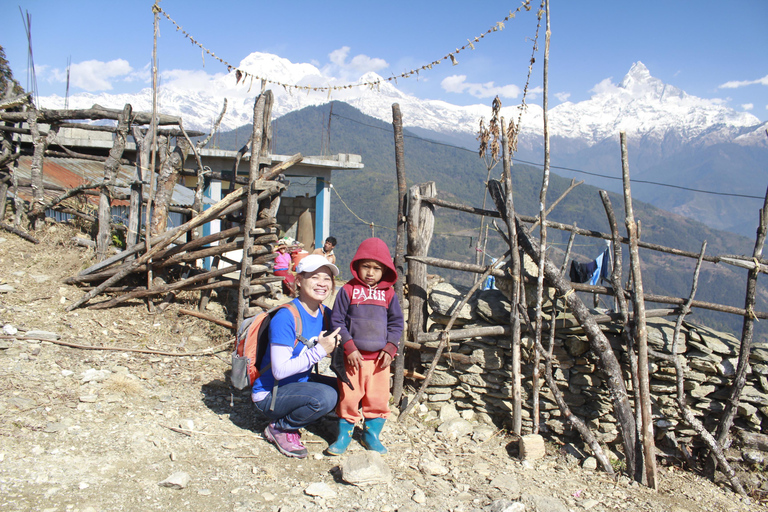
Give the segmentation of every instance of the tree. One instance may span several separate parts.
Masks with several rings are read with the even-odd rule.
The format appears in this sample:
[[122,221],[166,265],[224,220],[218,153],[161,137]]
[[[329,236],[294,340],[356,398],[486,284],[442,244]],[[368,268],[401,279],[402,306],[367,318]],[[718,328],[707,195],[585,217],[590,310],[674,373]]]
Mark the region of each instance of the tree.
[[3,46],[0,44],[0,96],[5,95],[6,89],[6,84],[10,84],[13,88],[11,96],[15,96],[23,94],[24,90],[21,86],[15,79],[9,64],[7,60]]

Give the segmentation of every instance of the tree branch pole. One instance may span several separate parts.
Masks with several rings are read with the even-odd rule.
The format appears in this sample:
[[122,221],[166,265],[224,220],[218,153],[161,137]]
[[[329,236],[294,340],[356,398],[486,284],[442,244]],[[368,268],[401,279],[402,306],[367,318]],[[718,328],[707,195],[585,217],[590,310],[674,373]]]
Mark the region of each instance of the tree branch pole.
[[[38,122],[41,123],[53,124],[63,120],[71,120],[75,119],[84,120],[117,120],[122,109],[110,109],[96,104],[88,109],[59,109],[55,110],[45,109],[38,110]],[[22,123],[27,121],[26,112],[4,112],[0,111],[0,121],[5,121],[17,123]],[[142,112],[135,112],[132,119],[133,124],[143,125],[147,125],[151,122],[152,116],[150,113]],[[175,116],[159,114],[157,118],[160,125],[177,125],[179,117]]]
[[[574,189],[585,182],[583,180],[578,182],[573,178],[568,188],[554,201],[549,205],[545,212],[545,217],[549,215],[560,202]],[[529,228],[530,231],[534,230],[541,222],[540,216]]]
[[552,368],[552,357],[555,335],[555,319],[557,311],[557,299],[555,299],[552,324],[550,327],[549,346],[546,350],[537,339],[533,341],[538,344],[537,349],[541,353],[545,360],[545,379],[550,390],[561,413],[578,432],[584,440],[590,447],[596,459],[600,462],[601,466],[606,473],[612,476],[614,475],[614,471],[610,461],[592,432],[582,419],[574,414],[566,402],[554,378]]
[[[197,172],[196,174],[197,180],[193,205],[193,209],[198,214],[203,211],[203,199],[205,184],[205,169],[199,154],[199,149],[203,148],[210,140],[213,134],[218,130],[227,108],[227,101],[225,97],[223,107],[211,131],[207,137],[194,145],[187,132],[185,131],[181,122],[179,124],[179,128],[183,134],[193,152],[194,157],[197,164]],[[200,234],[196,232],[195,237],[199,238]]]
[[[502,217],[498,211],[486,210],[437,198],[424,198],[424,200],[434,205],[468,213],[498,218]],[[564,231],[574,231],[579,235],[607,240],[612,240],[612,235],[609,233],[604,233],[597,231],[580,228],[574,225],[547,220],[546,222],[548,227]],[[638,240],[638,247],[674,255],[696,259],[698,258],[698,253],[668,247]],[[537,217],[524,215],[516,215],[516,217],[521,223],[532,224],[537,224],[540,219]],[[720,256],[705,256],[704,260],[713,263],[719,263],[734,264],[729,261],[722,260]],[[629,244],[629,240],[625,237],[621,237],[620,241],[624,244]]]
[[252,191],[253,183],[260,178],[260,170],[261,150],[263,141],[265,119],[268,123],[267,104],[271,99],[271,90],[259,95],[254,102],[251,152],[249,172],[249,184],[247,188],[247,202],[244,213],[245,233],[237,298],[237,312],[235,324],[238,330],[246,317],[250,302],[250,298],[244,295],[245,290],[249,285],[249,276],[246,269],[251,263],[249,252],[253,242],[249,232],[257,218],[259,205],[257,194]]
[[[636,428],[635,421],[624,384],[621,367],[605,335],[601,330],[595,319],[567,281],[561,277],[558,268],[547,259],[544,269],[545,278],[557,291],[565,299],[567,306],[581,326],[587,337],[592,351],[597,355],[600,366],[606,374],[606,384],[612,399],[619,429],[623,442],[628,468],[633,468],[635,463],[635,456]],[[523,228],[517,229],[519,243],[525,252],[536,262],[543,256],[534,242]]]
[[[152,207],[154,199],[155,174],[157,146],[157,127],[158,123],[157,112],[157,106],[158,84],[157,75],[158,71],[157,62],[157,49],[158,27],[160,9],[156,2],[152,9],[154,14],[153,37],[152,92],[152,108],[150,129],[152,130],[151,139],[149,174],[149,192],[146,204],[145,233],[146,254],[150,254],[152,249],[150,228],[152,215]],[[153,278],[152,273],[150,260],[147,259],[148,266],[147,277],[147,289],[151,288]],[[148,307],[152,310],[152,303],[148,301]]]
[[502,219],[505,223],[507,228],[510,259],[510,275],[513,285],[510,299],[511,303],[510,318],[511,335],[512,369],[513,432],[519,436],[522,432],[522,387],[521,354],[521,325],[518,310],[521,296],[524,296],[524,285],[522,275],[522,267],[518,237],[518,227],[515,221],[515,212],[511,173],[511,149],[504,118],[501,118],[504,195],[500,197],[501,188],[499,183],[493,180],[488,183],[488,190],[499,212],[503,212]]
[[[545,44],[543,74],[543,122],[544,144],[544,163],[542,183],[539,196],[540,202],[539,206],[540,212],[540,246],[542,255],[546,254],[547,247],[546,204],[546,196],[549,184],[550,164],[549,132],[548,117],[548,73],[550,38],[551,35],[549,1],[545,0],[546,20]],[[542,314],[544,279],[544,258],[540,258],[538,265],[535,318],[535,330],[534,337],[536,345],[534,352],[534,357],[532,375],[532,385],[533,433],[538,435],[540,418],[539,394],[540,382],[540,364],[542,341]]]
[[[402,124],[402,116],[399,105],[395,102],[392,106],[396,170],[398,190],[398,199],[396,231],[396,243],[394,263],[398,274],[398,278],[394,285],[401,307],[403,311],[405,300],[404,293],[406,238],[406,213],[405,209],[406,183],[404,152],[404,140]],[[403,328],[395,360],[394,377],[392,396],[395,404],[399,404],[403,391],[404,369],[404,347],[407,336],[407,330]]]
[[14,193],[14,228],[19,229],[21,226],[21,220],[24,209],[24,203],[18,191],[19,191],[18,175],[19,175],[18,169],[19,165],[21,145],[21,137],[14,136],[15,143],[14,154],[15,157],[13,161],[12,182]]
[[[642,435],[641,427],[642,423],[642,418],[638,392],[640,386],[638,374],[638,363],[630,323],[630,314],[625,291],[621,283],[623,272],[623,259],[617,221],[607,192],[600,190],[600,196],[604,206],[613,238],[613,264],[610,278],[613,289],[613,293],[622,321],[622,328],[621,335],[626,347],[626,351],[629,361],[632,387],[634,394],[634,398],[637,433],[637,453],[642,453],[642,446],[640,442]],[[637,474],[642,474],[642,457],[637,457],[637,467],[631,469]]]
[[[146,179],[149,163],[150,144],[148,140],[154,129],[154,119],[150,124],[149,130],[143,133],[141,128],[137,126],[133,126],[133,134],[136,147],[136,158],[134,175],[130,188],[128,230],[126,236],[126,246],[131,247],[139,242],[139,237],[141,221],[141,209],[144,202],[144,186]],[[148,209],[150,200],[147,200],[147,207]]]
[[223,268],[214,270],[176,281],[174,283],[156,286],[151,289],[140,289],[129,292],[104,302],[90,306],[91,309],[105,309],[115,306],[133,298],[148,297],[165,293],[171,291],[179,290],[191,285],[206,281],[211,278],[219,277],[226,274],[239,271],[237,264]]
[[[413,186],[409,189],[407,205],[408,211],[407,233],[408,253],[412,255],[424,256],[428,253],[434,229],[434,208],[429,202],[421,202],[424,197],[437,195],[434,181],[423,184]],[[419,261],[408,260],[407,279],[409,302],[407,329],[409,338],[414,342],[419,342],[419,337],[426,328],[427,300],[427,265]],[[396,404],[403,410],[407,405],[403,399]]]
[[107,256],[107,251],[110,244],[111,198],[112,188],[115,183],[120,163],[125,147],[127,135],[130,128],[130,121],[132,109],[131,104],[126,104],[121,112],[114,137],[113,146],[110,150],[108,157],[104,164],[104,177],[100,187],[100,191],[98,211],[98,229],[96,251],[98,260],[104,260]]
[[625,222],[630,242],[630,261],[632,270],[633,294],[633,308],[635,313],[634,328],[638,351],[638,363],[639,393],[643,424],[642,429],[642,438],[644,458],[645,476],[649,487],[658,490],[654,437],[653,436],[653,422],[650,397],[647,334],[642,278],[637,240],[638,240],[637,225],[634,219],[630,183],[626,136],[625,132],[621,132],[620,136],[623,185],[625,204]]
[[[759,272],[757,263],[755,268],[748,270],[747,285],[744,308],[749,314],[744,317],[738,362],[735,376],[731,385],[730,394],[725,406],[724,411],[716,432],[716,437],[719,445],[725,449],[730,445],[729,434],[740,400],[740,395],[745,384],[749,366],[749,359],[754,329],[754,322],[757,318],[754,312],[754,306],[756,301],[757,283]],[[767,189],[762,209],[759,212],[759,220],[753,252],[753,258],[757,262],[761,256],[768,231],[768,191]]]
[[41,242],[35,238],[21,230],[9,225],[4,223],[5,222],[0,222],[0,228],[1,228],[22,238],[30,242],[35,244],[39,244]]
[[714,437],[695,416],[686,403],[684,376],[684,371],[682,362],[683,358],[678,353],[681,327],[685,316],[690,313],[690,306],[696,293],[703,255],[708,242],[704,241],[701,250],[701,256],[697,262],[693,275],[691,291],[688,299],[681,309],[674,328],[671,349],[671,360],[675,367],[676,379],[676,402],[681,412],[681,416],[702,438],[728,478],[734,491],[742,495],[746,494],[734,471],[728,462],[722,449]]
[[[477,265],[431,257],[413,256],[408,256],[407,260],[415,260],[428,265],[446,269],[461,270],[481,274],[485,268]],[[748,311],[742,308],[707,302],[694,300],[691,307],[727,313],[742,316],[752,315],[758,319],[768,319],[768,312],[762,311]],[[595,294],[614,295],[614,288],[602,286],[571,282],[570,287],[575,291]],[[646,293],[644,297],[646,302],[676,305],[683,305],[687,299],[677,297],[673,297]],[[491,275],[498,277],[505,277],[504,271],[497,269]],[[624,291],[625,298],[629,296],[628,292]]]
[[564,276],[567,269],[567,264],[570,258],[570,256],[575,239],[576,235],[574,231],[571,231],[569,237],[566,248],[562,265],[560,271],[561,276]]

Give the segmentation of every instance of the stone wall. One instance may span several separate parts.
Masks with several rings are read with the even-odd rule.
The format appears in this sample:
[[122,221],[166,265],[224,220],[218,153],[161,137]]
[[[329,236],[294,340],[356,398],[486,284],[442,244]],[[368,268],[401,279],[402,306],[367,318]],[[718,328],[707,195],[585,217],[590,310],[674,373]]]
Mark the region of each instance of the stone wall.
[[[437,409],[445,401],[452,401],[456,407],[490,415],[497,424],[510,422],[512,407],[511,344],[510,335],[453,341],[455,352],[471,356],[471,364],[440,363],[427,390],[427,403]],[[554,353],[554,375],[566,401],[574,412],[585,420],[600,441],[609,445],[620,444],[612,402],[596,357],[590,351],[587,339],[580,327],[560,328],[560,321],[576,323],[567,312],[564,316],[558,315]],[[716,425],[737,365],[739,341],[733,336],[685,321],[678,344],[678,353],[682,356],[688,404],[711,432]],[[676,387],[674,365],[663,360],[651,359],[650,367],[653,414],[657,439],[672,438],[687,443],[696,433],[680,419],[675,401]],[[737,426],[753,432],[768,432],[768,347],[757,345],[752,350],[750,371],[735,421]],[[509,324],[509,300],[498,290],[477,291],[474,299],[464,307],[454,328]],[[439,282],[429,293],[429,330],[439,330],[468,290]],[[566,443],[579,436],[562,416],[541,374],[540,404],[542,433],[559,436]],[[531,432],[531,402],[532,338],[524,332],[522,343],[523,381],[523,433]],[[648,319],[648,341],[650,349],[670,355],[675,317]],[[629,392],[633,395],[627,355],[620,337],[619,324],[614,323],[601,325],[626,372],[625,379]],[[425,350],[420,356],[425,367],[431,362],[433,353]],[[546,347],[549,334],[542,335]],[[551,307],[544,309],[548,320]],[[426,346],[436,346],[438,342],[429,342]]]

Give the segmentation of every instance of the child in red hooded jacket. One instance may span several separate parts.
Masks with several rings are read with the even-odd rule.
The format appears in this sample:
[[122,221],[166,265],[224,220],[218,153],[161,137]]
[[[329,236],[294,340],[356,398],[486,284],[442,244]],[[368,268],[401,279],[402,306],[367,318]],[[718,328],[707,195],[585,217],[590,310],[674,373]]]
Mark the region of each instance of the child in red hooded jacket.
[[384,454],[388,451],[381,443],[379,437],[384,424],[389,414],[390,378],[389,367],[396,354],[404,325],[403,315],[393,286],[397,279],[397,272],[386,243],[378,238],[369,238],[362,242],[350,264],[353,278],[338,291],[331,318],[331,329],[338,328],[345,355],[345,369],[352,386],[339,382],[339,401],[336,412],[339,417],[339,431],[337,439],[327,450],[328,455],[340,455],[345,452],[350,442],[354,424],[364,418],[364,431],[362,443],[366,448]]

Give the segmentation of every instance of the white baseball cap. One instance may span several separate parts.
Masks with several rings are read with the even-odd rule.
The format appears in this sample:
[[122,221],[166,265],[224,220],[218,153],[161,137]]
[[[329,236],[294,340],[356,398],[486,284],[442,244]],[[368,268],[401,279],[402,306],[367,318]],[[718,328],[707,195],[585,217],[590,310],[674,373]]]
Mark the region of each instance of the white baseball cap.
[[328,261],[324,256],[317,254],[313,254],[305,256],[301,259],[295,269],[296,273],[313,272],[326,265],[330,269],[333,276],[339,276],[339,269],[333,264]]

